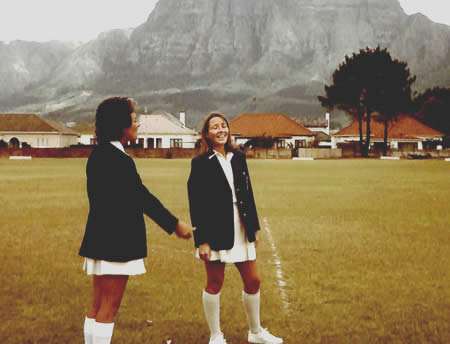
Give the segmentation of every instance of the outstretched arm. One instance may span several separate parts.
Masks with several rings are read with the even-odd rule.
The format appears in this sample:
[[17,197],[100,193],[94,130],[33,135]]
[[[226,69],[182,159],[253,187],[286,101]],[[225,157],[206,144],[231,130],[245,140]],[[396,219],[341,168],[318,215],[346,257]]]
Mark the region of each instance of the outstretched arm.
[[144,213],[148,216],[154,221],[169,234],[175,232],[177,236],[181,238],[188,239],[192,237],[192,233],[195,229],[191,226],[173,216],[153,194],[142,184],[142,190],[144,202]]

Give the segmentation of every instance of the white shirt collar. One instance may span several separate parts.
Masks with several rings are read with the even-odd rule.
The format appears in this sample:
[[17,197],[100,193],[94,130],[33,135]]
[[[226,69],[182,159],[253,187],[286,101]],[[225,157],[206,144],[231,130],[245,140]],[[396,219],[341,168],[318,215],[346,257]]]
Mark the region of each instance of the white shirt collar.
[[123,153],[128,154],[125,151],[123,146],[120,141],[110,141],[110,143],[118,149],[122,151]]
[[213,150],[214,154],[213,154],[208,158],[210,159],[215,156],[217,155],[218,157],[225,158],[227,160],[231,160],[231,159],[233,156],[233,152],[227,152],[225,157],[219,152],[215,150]]

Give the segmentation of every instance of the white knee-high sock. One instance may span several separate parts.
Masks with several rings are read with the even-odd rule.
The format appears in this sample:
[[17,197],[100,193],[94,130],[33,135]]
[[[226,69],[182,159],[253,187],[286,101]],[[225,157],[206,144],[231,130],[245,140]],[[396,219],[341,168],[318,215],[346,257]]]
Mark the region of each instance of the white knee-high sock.
[[206,319],[210,330],[212,339],[216,338],[217,336],[221,334],[220,321],[220,292],[214,295],[210,294],[203,290],[202,301]]
[[247,318],[250,331],[255,334],[261,332],[260,319],[260,292],[253,294],[248,294],[244,291],[242,291],[242,300],[245,311]]
[[114,327],[114,323],[101,323],[95,322],[94,327],[93,336],[94,334],[94,340],[93,344],[110,344],[113,332]]
[[86,315],[84,325],[84,332],[85,344],[93,344],[93,327],[95,323],[95,319],[91,318],[88,318]]

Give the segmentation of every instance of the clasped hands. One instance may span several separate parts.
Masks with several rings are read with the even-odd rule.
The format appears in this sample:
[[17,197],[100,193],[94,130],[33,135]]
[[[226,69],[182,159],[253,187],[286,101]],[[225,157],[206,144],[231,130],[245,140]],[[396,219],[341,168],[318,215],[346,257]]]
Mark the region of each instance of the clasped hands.
[[177,226],[175,232],[177,236],[177,237],[185,239],[190,239],[192,236],[193,231],[197,230],[196,229],[196,227],[192,227],[192,226],[180,220],[179,220],[177,224]]

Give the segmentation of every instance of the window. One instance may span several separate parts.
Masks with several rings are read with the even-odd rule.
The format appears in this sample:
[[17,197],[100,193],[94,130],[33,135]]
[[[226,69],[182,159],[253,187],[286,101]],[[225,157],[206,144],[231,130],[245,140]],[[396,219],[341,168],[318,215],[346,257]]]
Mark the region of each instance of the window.
[[413,152],[417,150],[418,146],[419,145],[415,142],[399,142],[398,145],[398,150],[402,151],[403,152]]
[[[374,142],[374,147],[376,151],[383,151],[384,149],[384,142]],[[389,148],[389,144],[388,142],[388,146]]]
[[38,144],[37,146],[42,148],[43,147],[48,147],[48,138],[40,137],[39,136],[37,140]]
[[295,140],[295,148],[305,148],[306,146],[306,140]]
[[278,139],[277,142],[277,148],[285,148],[286,144],[285,139]]
[[438,141],[423,141],[422,144],[424,150],[435,150],[439,144],[442,144]]
[[170,139],[170,147],[173,148],[182,148],[182,139]]

